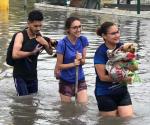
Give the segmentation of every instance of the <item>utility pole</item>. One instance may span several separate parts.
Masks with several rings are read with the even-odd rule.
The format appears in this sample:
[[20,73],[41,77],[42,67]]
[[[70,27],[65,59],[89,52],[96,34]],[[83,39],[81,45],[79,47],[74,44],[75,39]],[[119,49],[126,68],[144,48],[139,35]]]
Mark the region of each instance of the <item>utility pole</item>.
[[24,0],[24,8],[27,8],[27,0]]
[[126,0],[126,3],[129,4],[131,3],[131,0]]
[[140,0],[137,0],[137,14],[140,14],[141,6]]
[[120,4],[120,0],[117,0],[117,4]]
[[101,0],[97,0],[97,6],[96,4],[97,7],[95,8],[100,10],[101,6]]

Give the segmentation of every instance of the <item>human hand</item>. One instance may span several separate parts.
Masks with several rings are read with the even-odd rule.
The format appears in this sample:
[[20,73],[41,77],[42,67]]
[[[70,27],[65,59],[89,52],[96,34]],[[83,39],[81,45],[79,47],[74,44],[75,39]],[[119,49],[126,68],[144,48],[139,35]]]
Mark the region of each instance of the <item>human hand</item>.
[[39,31],[37,32],[36,33],[36,37],[41,36],[43,35],[40,33],[40,31]]
[[60,79],[60,70],[56,69],[58,70],[55,69],[54,71],[54,75],[56,79]]
[[82,58],[82,54],[77,51],[76,55],[76,59],[79,60],[83,59]]
[[38,43],[32,52],[34,56],[36,54],[39,52],[43,49],[43,48],[44,47],[39,44]]
[[76,59],[74,61],[74,66],[79,66],[80,64],[80,60]]
[[124,78],[123,82],[127,84],[132,84],[132,77],[128,77]]

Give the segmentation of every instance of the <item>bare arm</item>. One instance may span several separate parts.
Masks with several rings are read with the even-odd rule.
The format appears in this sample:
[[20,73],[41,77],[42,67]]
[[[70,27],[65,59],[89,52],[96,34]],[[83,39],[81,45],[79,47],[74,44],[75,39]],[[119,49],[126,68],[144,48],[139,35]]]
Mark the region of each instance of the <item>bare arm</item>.
[[99,77],[102,81],[112,82],[113,81],[111,77],[110,76],[106,74],[105,65],[101,64],[96,64],[95,66],[97,73]]
[[59,70],[71,68],[77,66],[75,65],[80,65],[80,61],[76,60],[74,62],[66,64],[63,64],[63,55],[61,54],[57,54],[57,65]]
[[84,65],[85,64],[86,54],[87,48],[85,48],[83,49],[82,58],[80,62],[81,62],[81,65]]
[[61,54],[57,54],[57,60],[54,71],[54,74],[56,77],[58,72],[59,74],[60,70],[65,69],[66,69],[78,66],[79,64],[80,66],[80,60],[75,59],[73,63],[63,64],[63,56],[65,56]]
[[50,42],[49,43],[41,36],[37,36],[36,40],[42,45],[43,45],[46,51],[49,55],[52,55],[53,54],[53,50]]
[[21,51],[23,40],[23,34],[22,33],[18,33],[16,36],[14,43],[12,54],[12,57],[15,59],[25,58],[31,55],[34,55],[36,53],[32,52],[34,51],[30,52]]

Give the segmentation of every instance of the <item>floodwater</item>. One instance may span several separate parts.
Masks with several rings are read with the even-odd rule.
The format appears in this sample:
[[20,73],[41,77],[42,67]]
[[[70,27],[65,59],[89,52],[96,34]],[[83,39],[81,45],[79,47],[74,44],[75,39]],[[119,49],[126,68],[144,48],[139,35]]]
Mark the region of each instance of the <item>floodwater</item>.
[[[54,77],[53,72],[56,60],[56,58],[48,55],[44,52],[39,56],[38,69],[39,87],[39,91],[37,95],[28,96],[22,97],[17,97],[13,81],[12,74],[12,67],[7,66],[5,62],[6,52],[7,47],[13,33],[20,30],[24,28],[26,24],[27,13],[34,8],[33,5],[34,0],[31,2],[28,1],[28,5],[26,9],[24,9],[23,3],[18,0],[10,0],[10,6],[11,6],[9,11],[1,11],[0,14],[0,81],[0,125],[136,125],[150,125],[150,107],[150,83],[149,85],[150,77],[150,45],[149,41],[150,35],[150,24],[148,19],[141,19],[124,17],[120,17],[113,15],[93,15],[88,13],[59,11],[57,9],[53,9],[48,11],[42,10],[45,17],[44,26],[42,30],[43,34],[52,38],[53,39],[59,39],[63,37],[64,31],[64,21],[68,16],[72,15],[76,15],[80,17],[84,26],[83,31],[83,35],[87,36],[90,42],[90,44],[87,50],[87,62],[84,67],[88,88],[89,101],[87,107],[78,106],[74,102],[70,104],[66,105],[61,105],[58,90],[58,81]],[[121,35],[122,35],[121,39],[127,41],[132,41],[137,42],[139,46],[138,50],[139,64],[139,74],[141,78],[142,82],[129,85],[129,89],[132,98],[135,115],[134,117],[129,119],[115,118],[101,118],[98,111],[96,101],[94,95],[95,78],[95,74],[93,64],[93,56],[96,49],[100,43],[99,40],[100,38],[95,35],[95,30],[102,22],[110,20],[114,21],[120,25]]]

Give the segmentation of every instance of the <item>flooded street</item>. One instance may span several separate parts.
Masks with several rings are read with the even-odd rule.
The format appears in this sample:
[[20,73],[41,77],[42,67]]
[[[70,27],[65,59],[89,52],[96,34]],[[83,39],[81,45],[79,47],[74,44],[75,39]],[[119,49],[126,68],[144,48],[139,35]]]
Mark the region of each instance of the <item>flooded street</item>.
[[[150,27],[149,19],[121,17],[114,15],[105,15],[107,14],[96,15],[87,13],[75,12],[59,11],[56,9],[46,10],[42,10],[45,18],[43,27],[42,32],[45,36],[49,36],[53,39],[61,39],[64,35],[64,22],[66,18],[72,15],[80,17],[83,24],[83,29],[82,34],[86,36],[89,40],[90,44],[87,50],[87,62],[84,67],[88,89],[89,101],[87,107],[82,107],[74,104],[62,105],[60,101],[58,90],[58,82],[53,75],[56,58],[46,54],[44,51],[39,57],[38,66],[39,91],[37,95],[28,96],[22,97],[17,97],[12,76],[12,67],[7,66],[5,62],[6,54],[7,47],[12,36],[15,32],[23,29],[26,25],[27,15],[30,10],[34,8],[33,3],[37,0],[28,1],[28,5],[25,10],[23,3],[18,0],[10,0],[10,7],[9,11],[3,12],[0,11],[0,30],[0,100],[0,125],[143,125],[150,125],[150,76],[150,35],[149,31]],[[139,49],[138,47],[139,69],[139,74],[142,81],[141,83],[136,83],[129,85],[129,89],[133,103],[135,113],[135,117],[130,119],[114,118],[100,118],[94,94],[95,82],[95,74],[93,62],[93,56],[96,49],[101,43],[98,40],[102,38],[97,37],[95,32],[97,27],[104,21],[114,21],[120,25],[121,35],[121,40],[129,41],[133,41],[138,43]]]

